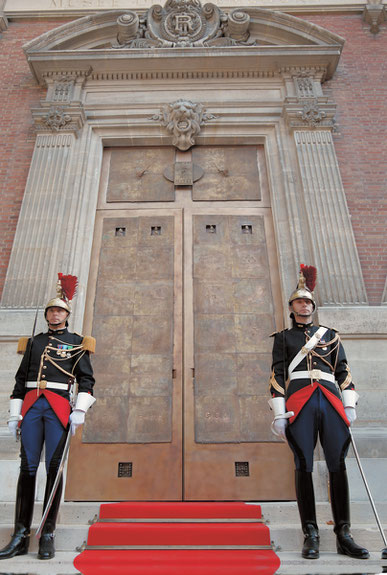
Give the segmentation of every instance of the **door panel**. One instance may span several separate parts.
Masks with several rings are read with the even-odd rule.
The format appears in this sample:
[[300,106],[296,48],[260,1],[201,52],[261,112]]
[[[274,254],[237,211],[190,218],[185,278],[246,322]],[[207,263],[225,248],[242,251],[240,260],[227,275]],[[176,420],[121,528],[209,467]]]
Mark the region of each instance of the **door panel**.
[[[214,215],[204,208],[194,208],[185,211],[185,354],[186,362],[192,361],[191,367],[185,364],[186,385],[185,392],[185,500],[208,499],[220,500],[235,499],[289,499],[294,497],[292,458],[287,446],[274,441],[270,429],[271,417],[267,404],[267,384],[271,361],[271,340],[268,335],[275,329],[272,286],[276,277],[270,277],[275,257],[270,211],[261,209],[221,208]],[[189,249],[193,273],[187,256]]]
[[[96,234],[99,247],[99,262],[94,291],[89,297],[94,303],[92,332],[97,341],[97,350],[93,362],[96,378],[96,404],[89,413],[84,427],[82,441],[78,435],[72,443],[69,478],[65,497],[91,500],[107,499],[182,499],[181,393],[181,288],[181,249],[175,249],[175,244],[181,244],[181,211],[152,215],[148,210],[118,216],[116,212],[99,214]],[[81,483],[86,474],[89,478],[83,487]]]

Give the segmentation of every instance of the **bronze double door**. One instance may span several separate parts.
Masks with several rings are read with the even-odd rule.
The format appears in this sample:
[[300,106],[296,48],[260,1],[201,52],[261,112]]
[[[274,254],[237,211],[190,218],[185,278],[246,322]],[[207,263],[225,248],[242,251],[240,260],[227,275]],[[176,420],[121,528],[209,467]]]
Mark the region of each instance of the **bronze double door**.
[[[93,361],[96,378],[96,404],[89,413],[84,430],[73,439],[67,477],[66,500],[275,500],[293,499],[292,462],[288,447],[274,439],[270,431],[271,417],[267,406],[271,348],[270,334],[279,322],[280,301],[271,210],[262,182],[256,198],[234,199],[232,191],[224,202],[224,186],[215,184],[219,171],[219,156],[224,162],[230,152],[210,147],[199,159],[199,171],[191,156],[173,154],[173,162],[187,165],[163,171],[156,161],[142,173],[141,166],[160,151],[148,150],[112,152],[105,163],[108,174],[97,214],[86,320],[97,340],[97,349]],[[130,175],[112,174],[116,153],[125,155],[131,168],[130,174],[149,174],[149,181],[140,183],[148,191],[147,202],[135,179],[130,185]],[[227,183],[238,194],[248,185],[235,174],[235,182]],[[201,174],[198,183],[184,180],[187,171]],[[128,203],[127,188],[119,187],[124,180],[131,190]],[[215,176],[211,169],[211,157],[216,159]],[[252,157],[259,161],[260,154],[253,148]]]

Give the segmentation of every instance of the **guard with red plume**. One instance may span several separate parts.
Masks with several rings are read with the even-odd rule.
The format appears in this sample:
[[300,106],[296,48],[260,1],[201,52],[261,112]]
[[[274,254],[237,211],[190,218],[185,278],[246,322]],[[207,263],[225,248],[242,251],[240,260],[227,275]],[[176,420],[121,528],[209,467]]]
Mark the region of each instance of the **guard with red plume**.
[[94,378],[90,355],[95,349],[95,338],[68,331],[67,319],[71,311],[71,302],[75,295],[77,287],[77,276],[58,273],[57,295],[47,303],[44,314],[48,325],[47,331],[35,335],[34,330],[31,337],[20,337],[17,350],[23,357],[15,376],[15,382],[10,400],[8,430],[15,439],[20,438],[20,471],[16,493],[15,517],[14,530],[8,544],[0,550],[0,560],[28,554],[35,497],[37,473],[43,451],[45,460],[46,476],[46,485],[43,503],[43,514],[39,529],[38,560],[49,560],[55,556],[55,531],[63,484],[63,467],[71,435],[84,425],[86,413],[95,401],[93,394]]

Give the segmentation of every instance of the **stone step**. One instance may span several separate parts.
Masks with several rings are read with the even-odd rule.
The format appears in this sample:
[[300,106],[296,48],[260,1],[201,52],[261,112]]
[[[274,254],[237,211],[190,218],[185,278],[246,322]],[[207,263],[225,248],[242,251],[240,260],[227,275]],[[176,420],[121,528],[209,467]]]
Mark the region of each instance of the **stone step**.
[[[63,502],[61,505],[58,517],[58,524],[88,525],[88,522],[94,518],[99,513],[100,502]],[[14,519],[14,512],[15,506],[14,502],[0,502],[0,525],[12,523]],[[38,500],[35,504],[34,509],[33,524],[39,524],[42,513],[42,502]]]
[[[277,524],[297,523],[299,519],[297,504],[294,500],[290,502],[265,502],[261,503],[262,512],[266,521],[271,525]],[[368,501],[351,501],[351,522],[353,525],[358,524],[366,525],[370,524],[372,526],[376,524],[375,517],[371,505]],[[326,502],[316,503],[316,510],[317,518],[319,523],[327,523],[332,520],[332,516],[330,504]],[[387,502],[383,501],[375,503],[379,518],[382,524],[387,525]]]
[[[70,525],[58,524],[56,529],[55,546],[57,551],[64,552],[75,552],[87,539],[89,525]],[[8,543],[13,530],[13,524],[2,524],[0,527],[0,549]],[[38,541],[34,535],[37,525],[33,525],[30,541],[30,552],[36,552],[38,548]]]
[[[337,553],[322,553],[319,559],[313,561],[302,559],[298,552],[278,552],[281,563],[276,575],[350,575],[362,573],[369,575],[381,575],[386,561],[381,561],[379,552],[371,553],[370,559],[361,561],[338,555]],[[15,575],[24,575],[28,573],[32,575],[51,575],[55,574],[68,575],[80,574],[72,564],[77,553],[58,551],[54,559],[47,561],[41,561],[37,559],[36,552],[31,552],[26,555],[2,561],[1,566],[4,572]]]
[[[270,526],[270,534],[271,540],[274,545],[276,550],[286,552],[291,552],[298,549],[301,550],[303,542],[303,537],[300,524],[298,523],[293,525],[289,524],[285,526]],[[369,551],[376,552],[380,551],[384,546],[380,532],[377,527],[363,527],[358,525],[351,528],[354,539],[359,544],[366,547]],[[336,552],[336,541],[332,526],[325,526],[319,526],[320,542],[320,548],[322,552]]]
[[[271,538],[275,546],[286,552],[291,552],[302,547],[303,537],[300,525],[298,510],[296,502],[280,502],[276,503],[262,503],[262,510],[264,518],[270,528]],[[377,552],[385,547],[370,504],[366,502],[351,502],[351,514],[352,532],[356,540],[371,551]],[[328,552],[335,552],[335,539],[330,505],[326,503],[317,503],[316,507],[318,526],[319,524],[321,550]],[[376,504],[379,518],[383,526],[387,524],[387,506],[385,502]]]
[[[87,538],[89,523],[99,512],[100,502],[64,502],[61,506],[58,521],[56,540],[56,544],[58,551],[74,552]],[[303,539],[299,521],[298,511],[296,502],[265,502],[261,504],[264,517],[270,528],[271,539],[275,545],[284,552],[291,552],[297,549],[301,549]],[[384,545],[374,517],[370,505],[364,502],[353,502],[351,506],[352,520],[352,531],[357,541],[365,546],[371,551],[377,553]],[[335,552],[335,541],[331,519],[330,507],[328,503],[318,503],[316,507],[321,539],[321,549],[325,552]],[[0,546],[7,544],[13,528],[14,503],[2,502],[0,506]],[[378,514],[383,525],[387,525],[387,502],[377,503]],[[38,502],[35,506],[33,525],[33,531],[38,526],[42,511],[42,504]],[[32,536],[31,543],[31,550],[36,552],[37,544],[36,539]]]

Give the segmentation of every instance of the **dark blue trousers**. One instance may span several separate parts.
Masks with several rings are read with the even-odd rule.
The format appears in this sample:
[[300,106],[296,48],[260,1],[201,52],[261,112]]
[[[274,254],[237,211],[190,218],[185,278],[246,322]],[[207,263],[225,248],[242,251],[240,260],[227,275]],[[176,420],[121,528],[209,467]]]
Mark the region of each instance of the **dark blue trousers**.
[[32,475],[36,474],[39,464],[44,443],[45,445],[45,458],[46,472],[55,471],[59,467],[66,439],[66,432],[58,418],[45,397],[41,396],[30,408],[23,419],[21,425],[21,471]]
[[345,458],[347,454],[350,442],[350,434],[347,426],[320,389],[316,388],[315,392],[304,406],[295,421],[287,427],[286,436],[290,447],[293,451],[296,469],[302,471],[313,472],[313,456],[318,436],[323,450],[328,470],[334,472],[345,470]]

